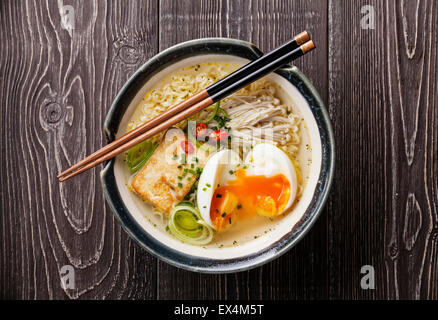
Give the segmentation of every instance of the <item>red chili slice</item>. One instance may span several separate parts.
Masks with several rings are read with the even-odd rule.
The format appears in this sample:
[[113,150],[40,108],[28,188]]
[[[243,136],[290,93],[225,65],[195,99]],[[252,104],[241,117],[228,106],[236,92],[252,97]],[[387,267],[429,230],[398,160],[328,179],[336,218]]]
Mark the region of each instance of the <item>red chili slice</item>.
[[209,138],[213,140],[214,141],[221,141],[228,138],[228,136],[229,136],[227,132],[222,130],[215,130],[217,131],[213,131],[209,134]]
[[189,141],[187,140],[183,140],[185,141],[181,141],[181,147],[186,154],[189,154],[193,153],[194,149],[194,148],[193,144]]
[[207,125],[205,123],[201,122],[196,124],[196,137],[201,137],[205,135],[207,131]]

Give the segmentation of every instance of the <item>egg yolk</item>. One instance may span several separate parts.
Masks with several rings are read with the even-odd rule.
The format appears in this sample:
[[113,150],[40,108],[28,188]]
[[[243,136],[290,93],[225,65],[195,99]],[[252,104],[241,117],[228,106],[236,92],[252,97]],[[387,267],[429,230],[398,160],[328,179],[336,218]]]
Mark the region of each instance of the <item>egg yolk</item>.
[[283,174],[279,174],[269,177],[263,175],[253,176],[246,176],[245,170],[241,169],[235,172],[236,179],[228,181],[226,185],[217,187],[213,195],[210,210],[210,219],[218,232],[225,229],[238,219],[247,218],[257,215],[272,217],[281,213],[287,205],[291,192],[290,182]]

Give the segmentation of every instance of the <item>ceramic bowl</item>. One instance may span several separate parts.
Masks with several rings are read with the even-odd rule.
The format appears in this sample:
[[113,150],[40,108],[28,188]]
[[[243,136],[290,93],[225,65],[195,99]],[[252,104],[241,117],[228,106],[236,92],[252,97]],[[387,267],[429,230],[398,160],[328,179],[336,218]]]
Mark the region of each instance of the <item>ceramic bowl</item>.
[[[237,272],[256,267],[277,258],[295,245],[307,233],[318,217],[327,198],[333,177],[334,163],[334,143],[330,120],[321,98],[309,80],[295,67],[286,66],[268,76],[293,98],[292,102],[302,115],[307,126],[312,147],[309,177],[300,200],[291,213],[282,218],[272,231],[255,239],[237,245],[222,247],[198,247],[185,244],[176,239],[163,229],[158,228],[152,210],[135,195],[127,189],[126,184],[129,174],[121,156],[109,161],[101,173],[101,179],[106,199],[118,221],[129,235],[141,246],[155,256],[168,263],[178,267],[198,272],[217,273]],[[156,55],[143,65],[126,83],[117,96],[106,118],[104,128],[109,143],[125,133],[126,126],[138,103],[152,85],[169,74],[183,67],[209,61],[227,61],[242,65],[261,56],[262,52],[253,44],[239,40],[218,38],[208,38],[189,41],[174,46]]]

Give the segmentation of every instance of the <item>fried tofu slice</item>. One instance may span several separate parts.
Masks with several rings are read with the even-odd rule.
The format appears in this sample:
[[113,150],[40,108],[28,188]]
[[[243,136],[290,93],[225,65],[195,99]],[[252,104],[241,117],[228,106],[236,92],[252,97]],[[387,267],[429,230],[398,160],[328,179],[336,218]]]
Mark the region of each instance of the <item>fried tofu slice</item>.
[[196,180],[196,168],[203,168],[208,157],[208,153],[200,149],[194,149],[191,153],[186,154],[181,144],[188,139],[182,130],[174,128],[167,131],[160,144],[154,153],[145,165],[134,178],[131,183],[132,189],[145,201],[151,203],[160,211],[168,215],[174,205],[183,200],[186,195],[191,189]]

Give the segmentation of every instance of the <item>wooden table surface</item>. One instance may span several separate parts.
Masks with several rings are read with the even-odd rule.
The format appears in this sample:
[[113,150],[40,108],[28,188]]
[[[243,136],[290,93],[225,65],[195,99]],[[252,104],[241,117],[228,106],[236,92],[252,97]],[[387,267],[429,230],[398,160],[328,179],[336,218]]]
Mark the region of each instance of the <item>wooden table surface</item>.
[[[438,2],[434,0],[377,1],[307,0],[148,1],[96,1],[65,0],[63,4],[73,6],[75,27],[72,31],[63,29],[61,23],[62,1],[25,1],[1,0],[0,5],[0,147],[1,214],[0,243],[0,298],[26,299],[100,299],[104,298],[143,299],[410,299],[438,297],[438,43]],[[156,53],[184,40],[207,37],[230,37],[253,42],[265,52],[274,48],[304,29],[310,31],[318,49],[296,62],[297,66],[311,79],[327,106],[332,120],[336,141],[336,166],[334,182],[326,208],[312,229],[299,244],[277,260],[251,271],[225,275],[204,275],[180,270],[156,259],[132,241],[115,220],[104,199],[99,177],[101,166],[65,184],[57,183],[56,174],[106,143],[102,129],[105,116],[119,89],[135,70]],[[60,267],[72,264],[76,278],[76,289],[62,290],[60,282]],[[372,265],[375,271],[375,289],[363,290],[360,285],[363,265]],[[361,29],[365,5],[372,5],[375,13],[375,29]]]

